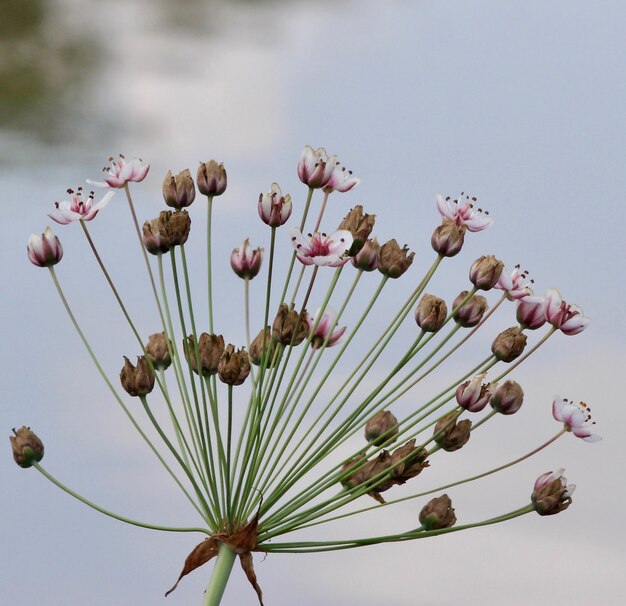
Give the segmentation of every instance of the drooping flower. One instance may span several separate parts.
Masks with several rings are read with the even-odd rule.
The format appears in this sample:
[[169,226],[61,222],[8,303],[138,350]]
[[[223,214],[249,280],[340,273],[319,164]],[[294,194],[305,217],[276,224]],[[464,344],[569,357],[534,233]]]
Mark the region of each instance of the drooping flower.
[[335,168],[338,164],[336,156],[329,157],[323,147],[316,150],[306,144],[301,154],[297,169],[298,176],[303,183],[314,189],[323,188],[329,183]]
[[548,289],[546,296],[546,315],[548,322],[568,336],[575,335],[583,331],[592,320],[584,316],[581,308],[575,305],[572,305],[563,300],[558,290],[554,289]]
[[107,188],[123,188],[128,181],[136,182],[141,182],[146,176],[151,165],[144,165],[142,160],[138,158],[133,158],[128,162],[121,153],[118,159],[109,158],[110,166],[102,168],[105,174],[104,181],[98,181],[87,179],[87,183],[98,187]]
[[[331,347],[338,343],[346,330],[346,327],[335,327],[336,321],[336,314],[333,309],[327,308],[322,315],[316,328],[311,341],[311,347],[314,349],[319,349],[327,339],[326,347]],[[315,316],[308,315],[309,326],[314,327],[320,315],[321,308],[317,308]]]
[[270,191],[265,194],[259,194],[258,209],[259,215],[264,222],[271,227],[278,227],[284,224],[290,217],[292,210],[292,202],[290,194],[283,196],[280,188],[277,183],[272,183]]
[[50,227],[46,227],[42,235],[38,236],[33,233],[29,238],[27,246],[27,251],[29,259],[33,264],[42,267],[50,267],[58,263],[63,258],[63,249],[59,239],[53,232]]
[[494,288],[505,291],[506,295],[509,300],[521,300],[533,294],[530,286],[533,282],[533,279],[527,281],[528,273],[526,270],[521,271],[519,263],[510,274],[502,272],[498,280],[494,286]]
[[108,204],[115,192],[109,192],[98,202],[94,204],[94,193],[92,190],[86,199],[83,199],[83,194],[82,187],[78,187],[76,192],[70,188],[67,191],[71,199],[68,201],[56,202],[54,211],[48,215],[51,219],[60,224],[66,225],[78,220],[87,221],[94,219],[98,212]]
[[553,472],[547,472],[543,474],[535,481],[534,488],[531,499],[537,513],[543,516],[556,514],[568,508],[572,501],[571,496],[576,488],[574,484],[567,484],[567,480],[563,477],[564,469],[561,468]]
[[562,399],[557,394],[554,398],[552,406],[552,412],[554,419],[564,424],[566,430],[571,432],[576,436],[587,442],[594,442],[599,441],[603,438],[595,434],[591,433],[591,428],[596,422],[591,420],[590,410],[586,403],[581,402],[577,405],[570,400]]
[[334,191],[341,192],[345,192],[349,191],[360,183],[360,179],[353,176],[352,171],[348,170],[344,167],[337,163],[334,168],[328,181],[323,188],[324,193],[330,193]]
[[259,272],[261,266],[263,255],[263,248],[257,248],[253,250],[248,239],[246,239],[240,248],[233,249],[230,260],[231,267],[237,276],[250,279],[254,278]]
[[346,253],[351,247],[353,240],[352,234],[346,230],[338,230],[329,236],[318,231],[307,238],[296,228],[292,228],[290,232],[292,243],[299,261],[305,265],[312,265],[338,267],[345,264],[349,259]]
[[443,198],[442,194],[436,194],[436,204],[439,211],[443,217],[455,222],[459,226],[465,225],[470,232],[477,232],[487,228],[494,222],[488,212],[481,209],[474,209],[475,198],[470,199],[467,195],[463,201],[460,197],[453,200],[449,197]]
[[516,313],[517,320],[523,328],[534,330],[539,328],[546,323],[546,302],[545,297],[532,295],[519,300],[518,301]]

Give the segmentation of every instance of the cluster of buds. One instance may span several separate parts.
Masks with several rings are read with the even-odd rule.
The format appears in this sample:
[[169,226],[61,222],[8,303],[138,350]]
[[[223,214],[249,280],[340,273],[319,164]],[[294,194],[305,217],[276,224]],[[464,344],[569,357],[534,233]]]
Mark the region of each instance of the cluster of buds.
[[191,220],[186,210],[180,211],[162,211],[158,217],[150,221],[146,221],[143,226],[143,241],[146,248],[151,254],[158,255],[168,251],[175,246],[181,246],[186,242],[189,235],[191,224]]

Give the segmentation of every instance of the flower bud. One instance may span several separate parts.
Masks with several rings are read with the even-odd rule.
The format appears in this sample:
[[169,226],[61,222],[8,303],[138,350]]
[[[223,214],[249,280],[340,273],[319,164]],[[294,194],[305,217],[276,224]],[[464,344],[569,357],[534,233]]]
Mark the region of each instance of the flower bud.
[[447,307],[445,301],[438,297],[429,294],[425,294],[420,301],[415,312],[415,318],[416,322],[421,329],[426,332],[437,332],[443,325],[447,316]]
[[504,362],[510,362],[516,359],[523,352],[528,338],[523,334],[522,329],[516,326],[507,329],[499,334],[494,340],[491,347],[492,352],[497,359]]
[[381,247],[376,237],[373,238],[366,241],[360,251],[351,259],[353,266],[360,270],[368,272],[373,271],[379,267],[380,251]]
[[31,234],[28,241],[27,248],[27,253],[30,261],[35,265],[41,267],[50,267],[60,262],[63,256],[63,249],[59,239],[53,232],[50,227],[46,227],[42,235]]
[[170,350],[168,347],[168,340],[164,333],[161,332],[150,335],[148,341],[146,348],[146,353],[150,359],[154,368],[156,369],[163,370],[167,369],[171,364],[171,359]]
[[273,363],[277,364],[280,358],[274,359],[274,355],[276,347],[276,341],[272,339],[272,330],[268,325],[265,330],[261,330],[250,345],[249,355],[251,363],[257,365],[257,366],[261,364],[263,352],[263,348],[265,348],[267,358],[266,363],[266,368],[271,368]]
[[236,248],[232,252],[230,260],[231,266],[236,275],[243,279],[253,279],[259,273],[263,256],[263,248],[258,248],[253,250],[247,238],[240,248]]
[[523,402],[523,391],[520,385],[514,381],[508,380],[497,388],[491,400],[490,404],[494,410],[502,414],[509,415],[513,414],[519,410]]
[[390,463],[393,468],[394,484],[403,484],[410,479],[417,476],[425,468],[430,465],[426,460],[429,454],[425,448],[421,448],[415,447],[416,440],[412,439],[392,452]]
[[461,305],[462,301],[469,295],[468,291],[462,291],[456,298],[453,303],[453,316],[456,323],[465,328],[470,328],[479,324],[488,308],[487,300],[480,295],[474,295],[468,301]]
[[425,530],[435,530],[452,527],[456,523],[456,519],[453,506],[450,499],[447,494],[433,499],[426,504],[422,509],[419,515],[419,519],[422,526]]
[[160,229],[160,221],[158,217],[150,221],[146,221],[143,226],[143,243],[147,251],[154,255],[156,255],[168,252],[172,246],[167,234]]
[[283,225],[290,217],[292,210],[292,203],[291,196],[287,194],[283,196],[280,188],[277,183],[273,183],[269,192],[259,195],[258,212],[263,222],[272,227],[278,227]]
[[483,290],[488,290],[494,287],[500,277],[504,268],[504,264],[491,254],[487,256],[482,256],[473,263],[470,269],[469,278],[476,288]]
[[465,419],[457,423],[455,422],[458,416],[458,412],[452,411],[440,419],[435,426],[434,431],[434,440],[442,449],[448,452],[452,452],[461,448],[469,441],[472,423],[470,420]]
[[375,446],[380,446],[385,443],[391,443],[395,441],[399,430],[397,418],[390,411],[380,411],[370,419],[365,426],[365,439]]
[[229,343],[226,347],[220,359],[218,367],[218,376],[222,382],[232,386],[241,385],[245,381],[249,374],[251,368],[248,354],[243,347],[236,351],[233,345]]
[[482,383],[486,373],[482,373],[477,375],[470,380],[463,383],[458,386],[455,394],[457,402],[461,407],[470,412],[478,412],[485,408],[497,386],[491,383],[487,384]]
[[31,467],[33,463],[41,461],[44,455],[44,445],[35,433],[31,431],[29,427],[24,426],[17,430],[13,429],[14,436],[10,436],[10,441],[15,462],[22,468],[27,468]]
[[227,185],[227,175],[222,163],[218,164],[215,160],[210,160],[205,163],[201,162],[197,173],[197,182],[198,190],[203,194],[209,196],[219,196],[225,192]]
[[349,230],[353,236],[353,241],[347,255],[353,257],[362,249],[371,233],[375,223],[375,215],[364,214],[362,205],[356,205],[342,221],[338,228],[340,230]]
[[406,245],[401,249],[396,240],[392,239],[384,244],[380,249],[379,270],[382,274],[395,279],[402,275],[412,264],[415,253],[409,253]]
[[435,229],[431,238],[431,245],[434,250],[443,257],[453,257],[460,251],[463,245],[465,233],[468,228],[464,225],[458,225],[451,219],[444,218],[442,224]]
[[185,357],[190,367],[196,373],[206,377],[217,373],[220,360],[225,348],[222,335],[202,333],[198,339],[197,352],[194,336],[190,334],[183,342],[183,349]]
[[194,200],[196,192],[194,183],[189,169],[185,169],[174,177],[169,170],[163,182],[163,196],[166,204],[172,208],[179,209],[190,206]]
[[516,313],[517,322],[524,328],[533,330],[539,328],[546,323],[546,304],[545,297],[539,296],[528,296],[518,301]]
[[178,246],[184,244],[187,240],[190,230],[191,220],[186,210],[180,211],[162,211],[159,216],[158,221],[158,230],[161,234],[165,234],[171,246]]
[[139,356],[136,367],[132,365],[127,357],[124,356],[125,363],[120,373],[120,379],[122,386],[128,394],[134,397],[143,397],[152,391],[155,383],[155,376],[145,356]]
[[294,310],[290,310],[286,304],[280,304],[278,313],[272,325],[273,337],[280,343],[285,346],[289,345],[296,346],[302,343],[308,336],[311,327],[308,322],[308,315],[304,309],[300,314]]
[[560,469],[554,472],[549,472],[545,473],[536,480],[531,498],[533,504],[538,514],[543,516],[556,514],[568,508],[572,501],[571,496],[575,490],[575,485],[567,485],[567,481],[563,476],[564,469]]

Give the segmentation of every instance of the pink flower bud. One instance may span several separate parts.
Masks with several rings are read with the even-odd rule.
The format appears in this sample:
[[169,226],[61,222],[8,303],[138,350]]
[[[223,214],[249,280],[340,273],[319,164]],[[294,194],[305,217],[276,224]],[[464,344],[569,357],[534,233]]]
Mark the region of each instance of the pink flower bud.
[[325,187],[329,182],[338,163],[335,156],[328,157],[324,148],[320,148],[316,150],[307,145],[304,148],[301,154],[297,169],[298,176],[301,182],[312,188],[316,189]]
[[537,296],[528,296],[518,301],[516,314],[517,320],[523,328],[534,330],[539,328],[545,324],[546,320],[546,302],[545,297]]
[[575,335],[583,331],[592,320],[584,316],[581,308],[577,306],[566,303],[562,298],[558,290],[554,289],[549,289],[546,295],[546,315],[547,319],[555,328],[560,329],[565,335]]
[[500,385],[495,391],[490,403],[491,407],[498,412],[505,415],[509,415],[513,414],[519,410],[523,402],[523,391],[520,385],[514,381],[507,380],[504,384]]
[[245,278],[252,279],[258,274],[261,266],[263,254],[263,248],[258,248],[253,250],[247,238],[241,247],[233,250],[230,261],[232,269],[240,278],[245,279]]
[[259,215],[264,222],[271,227],[278,227],[283,225],[290,217],[292,210],[292,205],[291,196],[287,194],[283,196],[280,188],[277,183],[273,183],[269,192],[259,195],[258,210]]
[[486,373],[481,373],[472,379],[461,384],[457,387],[456,394],[456,398],[458,405],[470,412],[478,412],[485,408],[491,398],[494,391],[497,385],[491,383],[487,384],[482,383]]
[[504,268],[504,264],[491,254],[487,256],[482,256],[473,263],[470,269],[469,278],[476,288],[483,290],[489,290],[495,286]]
[[379,266],[380,252],[381,246],[375,236],[374,238],[367,240],[359,252],[351,258],[353,266],[363,271],[370,272],[376,270]]
[[458,225],[450,219],[444,218],[442,224],[436,228],[431,237],[431,245],[434,251],[444,257],[452,257],[459,253],[464,243],[464,238],[467,228],[465,225]]
[[469,295],[468,291],[462,291],[455,299],[453,303],[453,317],[456,323],[463,327],[468,328],[476,326],[481,320],[488,308],[487,300],[482,295],[474,295],[469,300],[462,304],[463,300]]
[[29,259],[33,264],[42,267],[50,267],[58,263],[63,258],[63,249],[59,240],[52,231],[50,227],[46,227],[42,235],[31,234],[27,246],[27,251]]

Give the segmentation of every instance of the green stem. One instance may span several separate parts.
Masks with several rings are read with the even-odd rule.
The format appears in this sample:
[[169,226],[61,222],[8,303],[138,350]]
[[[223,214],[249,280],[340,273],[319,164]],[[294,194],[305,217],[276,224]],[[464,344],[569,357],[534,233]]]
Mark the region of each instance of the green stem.
[[201,606],[219,606],[229,578],[237,554],[233,549],[222,543],[220,546],[216,562],[211,579],[203,598]]
[[212,268],[211,245],[212,219],[212,210],[213,196],[208,194],[207,198],[208,202],[207,215],[207,267],[208,289],[209,326],[210,335],[214,333],[213,326],[213,308],[212,285]]

